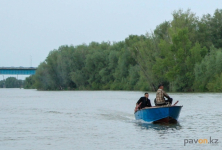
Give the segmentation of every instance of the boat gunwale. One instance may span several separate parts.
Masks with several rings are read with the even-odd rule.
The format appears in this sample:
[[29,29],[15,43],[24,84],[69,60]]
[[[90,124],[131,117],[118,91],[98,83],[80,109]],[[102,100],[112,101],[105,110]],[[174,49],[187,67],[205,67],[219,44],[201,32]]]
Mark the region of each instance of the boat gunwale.
[[135,112],[134,113],[134,114],[138,112],[139,111],[145,110],[148,109],[153,109],[164,108],[177,107],[181,107],[182,109],[183,105],[179,106],[160,106],[146,107],[141,109]]

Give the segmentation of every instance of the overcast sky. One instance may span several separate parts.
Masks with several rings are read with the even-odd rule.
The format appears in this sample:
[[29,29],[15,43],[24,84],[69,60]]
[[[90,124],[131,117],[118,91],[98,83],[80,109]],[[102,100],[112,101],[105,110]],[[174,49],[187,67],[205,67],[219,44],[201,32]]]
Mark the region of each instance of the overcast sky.
[[0,0],[0,67],[20,66],[29,67],[37,67],[40,62],[44,61],[50,51],[62,45],[79,45],[84,43],[88,44],[93,41],[100,42],[104,41],[117,42],[123,40],[132,34],[141,35],[154,30],[156,26],[165,21],[172,20],[172,11],[180,9],[186,10],[189,8],[200,17],[204,14],[213,14],[217,8],[221,9],[222,4],[221,0],[140,0]]

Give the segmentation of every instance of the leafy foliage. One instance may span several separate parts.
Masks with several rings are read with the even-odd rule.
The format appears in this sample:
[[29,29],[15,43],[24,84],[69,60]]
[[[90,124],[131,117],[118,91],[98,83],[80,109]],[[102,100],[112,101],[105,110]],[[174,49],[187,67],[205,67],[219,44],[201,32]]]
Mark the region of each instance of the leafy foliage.
[[19,80],[14,77],[9,77],[4,80],[1,80],[0,83],[0,88],[5,88],[3,87],[8,88],[22,88],[24,83],[23,84],[23,80]]
[[103,43],[92,42],[88,45],[84,44],[76,46],[62,46],[55,50],[51,51],[45,61],[39,65],[35,75],[26,79],[26,88],[35,88],[43,90],[94,90],[148,90],[155,91],[158,84],[163,83],[168,91],[208,91],[217,92],[222,91],[222,54],[221,50],[222,46],[222,10],[217,9],[212,17],[210,14],[203,15],[201,19],[189,10],[186,11],[180,10],[173,12],[173,20],[164,22],[157,26],[154,32],[148,33],[144,35],[131,35],[123,41],[111,43],[109,42],[101,42]]

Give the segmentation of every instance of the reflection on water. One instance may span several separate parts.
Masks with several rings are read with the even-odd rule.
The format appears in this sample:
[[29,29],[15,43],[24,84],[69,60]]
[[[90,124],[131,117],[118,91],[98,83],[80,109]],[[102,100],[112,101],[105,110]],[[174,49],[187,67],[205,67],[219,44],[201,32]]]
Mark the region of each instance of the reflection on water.
[[137,121],[134,123],[135,125],[136,126],[143,130],[155,130],[162,131],[160,130],[166,131],[171,130],[171,131],[175,130],[179,130],[183,128],[182,127],[179,123],[179,122],[173,124],[159,123],[154,123],[156,124],[152,123],[148,123],[141,121]]

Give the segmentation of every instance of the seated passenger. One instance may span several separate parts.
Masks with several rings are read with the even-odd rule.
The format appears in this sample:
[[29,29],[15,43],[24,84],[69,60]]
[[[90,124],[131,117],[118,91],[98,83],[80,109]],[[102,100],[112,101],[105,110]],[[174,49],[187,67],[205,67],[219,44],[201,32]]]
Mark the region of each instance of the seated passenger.
[[[153,101],[155,101],[155,105],[158,106],[167,105],[169,103],[171,105],[173,100],[174,99],[170,98],[168,94],[163,90],[164,88],[164,87],[161,83],[158,87],[158,89],[156,95],[156,99]],[[168,98],[168,100],[165,100],[164,97]]]
[[147,107],[152,107],[150,100],[149,98],[148,100],[149,94],[147,93],[145,93],[145,96],[140,98],[137,102],[136,105],[135,112],[140,109]]

